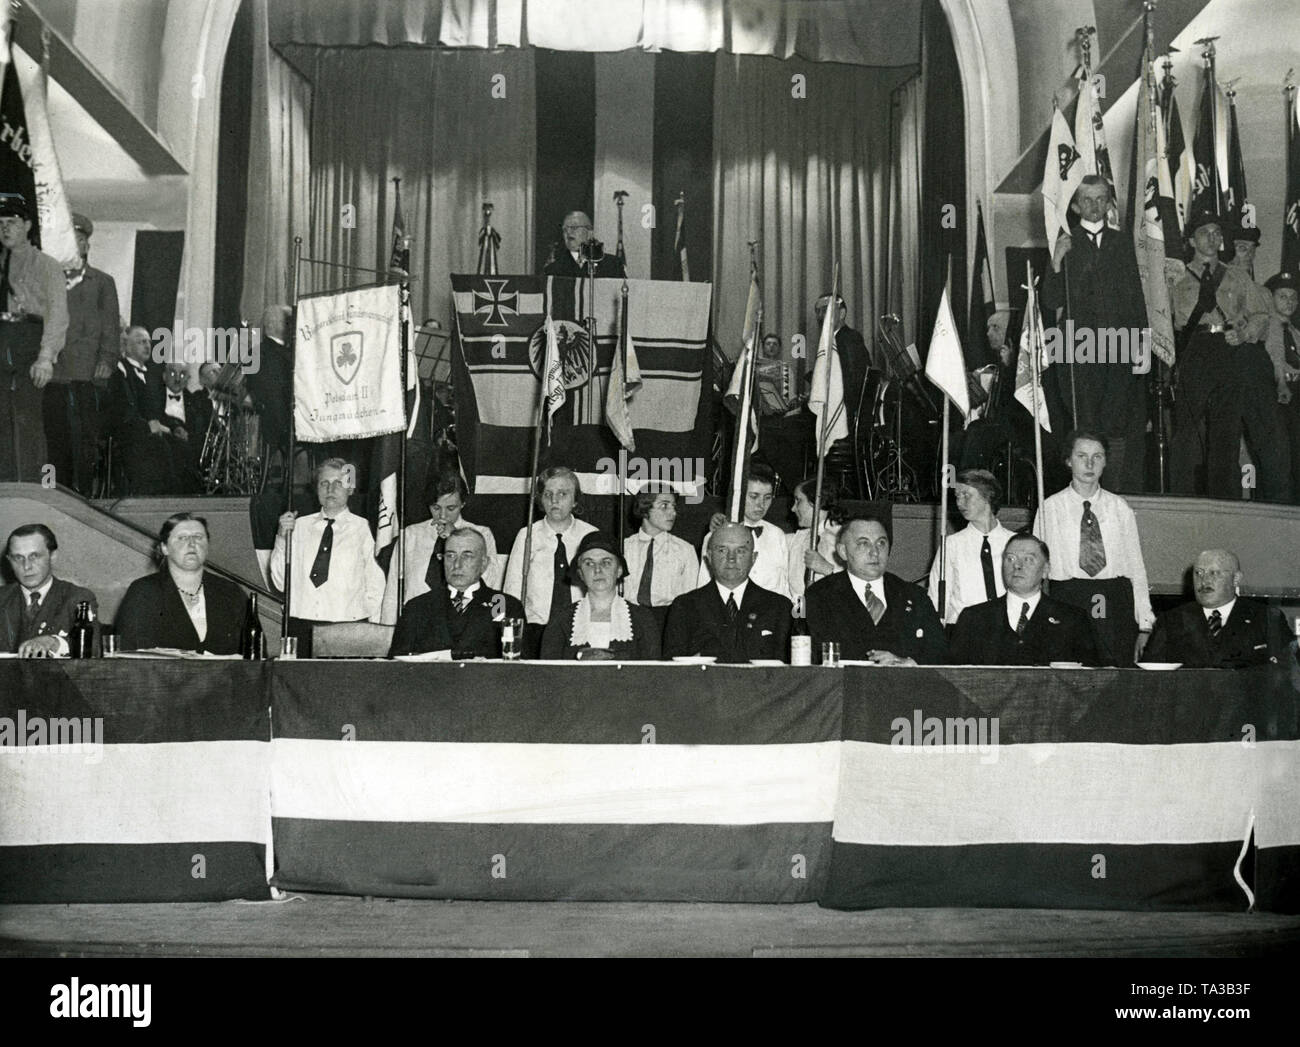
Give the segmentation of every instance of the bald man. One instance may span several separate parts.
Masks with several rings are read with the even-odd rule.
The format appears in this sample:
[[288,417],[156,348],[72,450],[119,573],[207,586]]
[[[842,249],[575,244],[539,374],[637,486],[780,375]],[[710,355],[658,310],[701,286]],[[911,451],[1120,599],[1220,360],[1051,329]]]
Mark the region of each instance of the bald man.
[[449,649],[455,659],[501,658],[500,623],[506,618],[524,619],[523,607],[515,597],[494,590],[480,580],[488,564],[487,547],[482,534],[471,526],[452,531],[445,541],[443,559],[444,585],[426,592],[407,602],[397,623],[389,653],[391,657]]
[[757,660],[788,660],[792,605],[788,598],[763,588],[749,578],[754,561],[754,535],[746,525],[727,522],[712,531],[705,554],[711,569],[713,580],[676,598],[670,607],[663,639],[663,657],[704,656],[726,663],[742,663]]
[[1142,659],[1147,662],[1181,662],[1185,667],[1236,668],[1283,663],[1288,656],[1290,639],[1285,618],[1279,609],[1237,594],[1243,576],[1237,556],[1228,550],[1203,550],[1192,566],[1192,586],[1195,599],[1159,616]]

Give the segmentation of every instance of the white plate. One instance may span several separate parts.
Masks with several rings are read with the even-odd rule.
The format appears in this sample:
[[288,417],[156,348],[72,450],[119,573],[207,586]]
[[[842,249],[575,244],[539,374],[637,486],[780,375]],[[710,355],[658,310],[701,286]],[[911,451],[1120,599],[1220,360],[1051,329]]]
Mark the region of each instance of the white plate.
[[717,656],[691,655],[693,656],[676,656],[672,658],[673,662],[681,664],[704,665],[717,663]]
[[1139,668],[1150,671],[1168,671],[1177,669],[1182,667],[1183,663],[1165,662],[1137,662]]

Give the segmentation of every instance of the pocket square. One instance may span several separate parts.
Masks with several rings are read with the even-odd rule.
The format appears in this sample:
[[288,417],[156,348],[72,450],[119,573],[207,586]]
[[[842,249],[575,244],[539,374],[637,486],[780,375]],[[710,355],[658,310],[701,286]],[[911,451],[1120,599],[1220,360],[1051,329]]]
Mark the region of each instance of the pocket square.
[[770,636],[774,634],[771,630],[763,629],[760,634],[763,638],[764,637]]

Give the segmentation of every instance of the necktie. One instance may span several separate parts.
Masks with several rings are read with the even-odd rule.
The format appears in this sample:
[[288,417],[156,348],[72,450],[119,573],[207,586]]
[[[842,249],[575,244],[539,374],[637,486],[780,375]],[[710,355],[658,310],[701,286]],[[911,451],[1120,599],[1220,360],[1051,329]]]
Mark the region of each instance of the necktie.
[[734,623],[738,614],[738,607],[735,601],[734,591],[729,594],[726,606],[726,611],[728,624]]
[[1217,639],[1222,630],[1223,623],[1221,614],[1219,610],[1215,608],[1212,612],[1208,620],[1208,628],[1211,639]]
[[1084,231],[1091,241],[1094,247],[1099,249],[1102,230],[1093,231],[1085,228]]
[[1287,366],[1300,371],[1300,352],[1298,352],[1293,329],[1289,322],[1284,322],[1282,326],[1284,351]]
[[334,521],[327,518],[325,529],[312,566],[309,577],[313,585],[318,588],[328,580],[333,538]]
[[986,598],[990,600],[997,599],[996,587],[990,543],[987,536],[983,540],[980,554],[984,583],[986,591]]
[[10,299],[12,291],[12,286],[10,282],[10,264],[12,256],[12,251],[5,251],[3,262],[0,266],[0,311],[6,312],[10,311]]
[[430,590],[435,590],[441,587],[443,583],[443,560],[445,544],[445,539],[439,536],[436,542],[426,570],[425,579],[427,585]]
[[553,565],[553,588],[548,622],[556,620],[571,603],[570,587],[567,579],[568,561],[562,535],[557,534]]
[[756,540],[761,536],[763,529],[763,525],[754,526],[746,525],[753,534]]
[[1021,613],[1015,630],[1018,637],[1023,635],[1027,627],[1029,620],[1029,607],[1027,602],[1022,602]]
[[877,597],[869,586],[865,591],[865,601],[866,607],[872,619],[873,625],[878,625],[884,613],[885,609],[884,605],[881,600]]
[[640,606],[647,607],[652,606],[652,579],[654,563],[654,547],[653,538],[647,545],[646,556],[638,588],[636,601]]
[[1089,577],[1095,577],[1100,570],[1105,567],[1107,561],[1098,521],[1091,509],[1090,501],[1084,500],[1083,505],[1084,511],[1081,519],[1079,565]]
[[34,591],[30,593],[29,603],[24,609],[25,615],[30,619],[34,619],[39,612],[41,601],[39,592]]
[[454,590],[453,606],[457,614],[463,614],[468,604],[468,594],[460,590]]

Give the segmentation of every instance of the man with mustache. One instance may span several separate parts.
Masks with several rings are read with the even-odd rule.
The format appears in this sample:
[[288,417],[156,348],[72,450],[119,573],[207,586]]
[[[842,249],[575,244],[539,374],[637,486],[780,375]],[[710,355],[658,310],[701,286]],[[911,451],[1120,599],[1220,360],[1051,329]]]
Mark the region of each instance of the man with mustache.
[[1198,555],[1191,571],[1194,601],[1185,603],[1158,617],[1144,656],[1149,662],[1181,662],[1185,667],[1238,668],[1270,664],[1282,664],[1289,655],[1289,637],[1285,618],[1279,609],[1238,594],[1242,574],[1238,557],[1228,550],[1205,550]]

